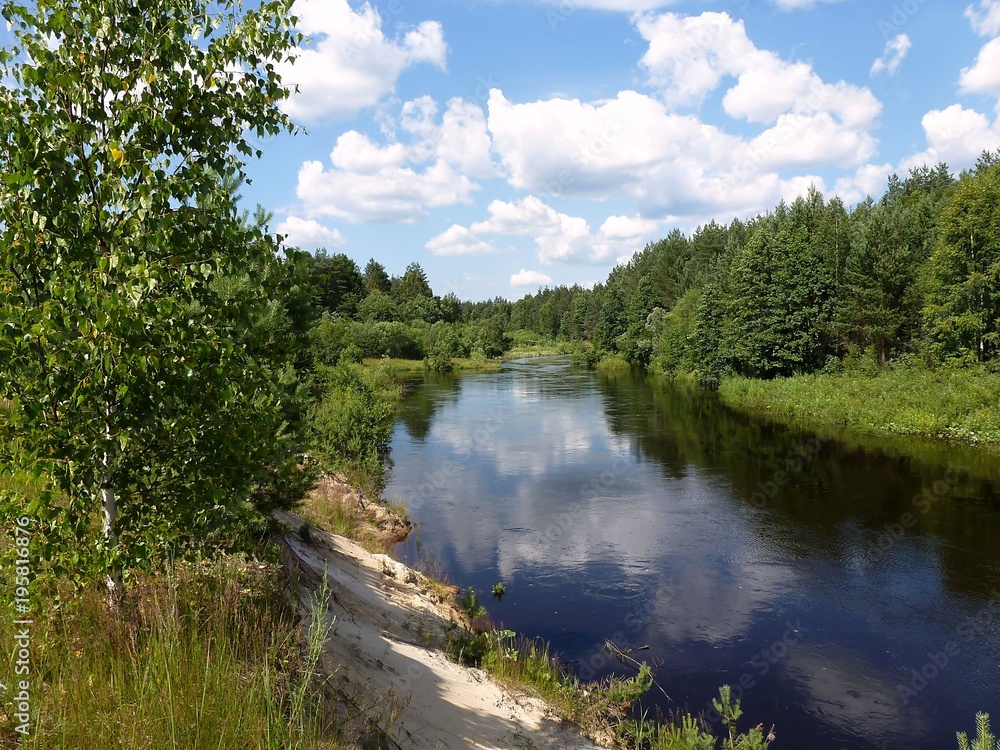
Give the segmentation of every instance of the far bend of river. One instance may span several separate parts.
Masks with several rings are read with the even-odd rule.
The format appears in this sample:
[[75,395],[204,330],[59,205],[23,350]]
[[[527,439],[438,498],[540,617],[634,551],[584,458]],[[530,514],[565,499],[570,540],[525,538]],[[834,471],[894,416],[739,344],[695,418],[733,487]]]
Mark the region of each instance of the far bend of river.
[[[407,504],[418,531],[397,552],[410,563],[430,559],[451,582],[477,590],[495,619],[520,632],[544,638],[584,677],[634,673],[602,656],[607,638],[623,646],[651,646],[636,657],[661,663],[655,674],[673,702],[651,690],[643,707],[707,712],[720,684],[742,685],[744,721],[776,726],[775,750],[955,750],[955,730],[974,732],[974,714],[988,710],[1000,724],[1000,472],[997,457],[970,448],[880,439],[861,446],[782,427],[732,412],[712,397],[633,374],[603,374],[574,366],[565,358],[511,362],[500,374],[425,377],[412,382],[393,433],[387,499]],[[504,581],[508,593],[499,604],[488,593],[495,582]]]

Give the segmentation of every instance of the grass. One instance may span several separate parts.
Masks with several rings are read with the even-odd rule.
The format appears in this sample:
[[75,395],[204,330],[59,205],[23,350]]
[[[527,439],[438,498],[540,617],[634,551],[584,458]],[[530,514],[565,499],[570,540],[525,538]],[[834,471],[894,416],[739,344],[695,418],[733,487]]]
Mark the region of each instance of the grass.
[[605,736],[626,719],[630,708],[652,685],[652,677],[648,666],[643,666],[635,678],[613,677],[599,683],[583,683],[562,666],[545,642],[517,635],[513,631],[493,628],[484,617],[473,621],[471,631],[458,631],[449,645],[449,653],[460,663],[485,670],[500,684],[508,689],[528,692],[551,706],[561,719],[575,723],[594,736]]
[[[597,682],[582,682],[554,656],[548,644],[540,640],[526,638],[508,630],[496,628],[472,589],[467,589],[455,603],[466,616],[469,628],[454,631],[447,647],[449,654],[460,663],[482,669],[508,690],[528,693],[545,702],[560,719],[577,724],[591,737],[620,750],[714,750],[718,743],[714,733],[702,719],[683,714],[666,723],[635,715],[640,699],[655,685],[651,668],[626,656],[622,659],[636,669],[636,676],[629,678],[613,676]],[[771,737],[765,737],[761,726],[739,735],[735,725],[741,714],[739,702],[730,702],[730,689],[725,685],[720,691],[720,712],[729,743],[723,746],[751,750],[766,750]],[[608,651],[620,654],[609,642]]]
[[863,432],[943,438],[990,446],[1000,446],[1000,375],[979,370],[935,369],[914,368],[888,368],[876,374],[852,373],[800,376],[769,381],[734,378],[725,379],[719,389],[721,399],[729,406],[806,426],[837,426]]
[[503,359],[508,360],[535,358],[566,354],[565,347],[559,345],[554,343],[539,343],[516,346],[503,355]]
[[378,501],[365,500],[359,490],[349,482],[343,482],[328,476],[323,479],[296,511],[310,524],[351,540],[373,553],[385,553],[409,531],[406,508],[400,506],[387,506]]
[[[42,606],[32,633],[32,732],[22,745],[12,730],[13,712],[9,702],[0,715],[0,746],[60,750],[103,747],[125,750],[199,749],[330,750],[339,746],[318,678],[318,647],[329,633],[319,617],[309,629],[307,649],[300,648],[300,628],[286,594],[287,585],[278,565],[240,558],[224,557],[199,565],[176,565],[165,577],[140,576],[116,611],[109,607],[102,586],[91,586],[57,610]],[[10,655],[0,663],[0,683],[15,682]],[[0,642],[13,643],[11,619],[0,620]],[[316,600],[315,611],[326,606]]]
[[[425,360],[410,360],[385,358],[381,359],[371,358],[364,360],[364,365],[370,369],[384,368],[393,374],[399,375],[424,373],[429,369]],[[498,360],[491,360],[483,358],[452,358],[451,360],[454,372],[499,372],[502,368],[502,362]]]
[[599,360],[595,365],[596,369],[603,372],[623,372],[631,370],[632,366],[625,357],[618,355],[607,355]]

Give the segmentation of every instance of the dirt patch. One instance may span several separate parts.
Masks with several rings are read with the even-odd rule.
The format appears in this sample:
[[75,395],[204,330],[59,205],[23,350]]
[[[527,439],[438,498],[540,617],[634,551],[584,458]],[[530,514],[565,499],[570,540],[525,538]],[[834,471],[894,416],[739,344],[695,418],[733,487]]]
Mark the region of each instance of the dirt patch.
[[368,497],[339,474],[327,473],[322,476],[316,487],[306,498],[297,510],[302,517],[314,525],[354,541],[372,552],[387,552],[395,545],[405,540],[412,530],[412,526],[402,509],[392,508]]
[[510,691],[494,682],[486,672],[461,666],[449,660],[440,648],[452,631],[462,626],[462,617],[449,602],[441,602],[428,578],[385,555],[373,554],[346,539],[313,527],[304,533],[302,519],[292,514],[277,512],[274,517],[289,530],[281,539],[283,563],[299,581],[300,611],[309,618],[309,596],[327,581],[326,617],[334,627],[323,651],[322,666],[341,696],[357,707],[367,706],[365,735],[380,748],[409,750],[531,748],[535,750],[594,750],[597,746],[582,736],[578,728],[557,718],[549,706],[534,698]]

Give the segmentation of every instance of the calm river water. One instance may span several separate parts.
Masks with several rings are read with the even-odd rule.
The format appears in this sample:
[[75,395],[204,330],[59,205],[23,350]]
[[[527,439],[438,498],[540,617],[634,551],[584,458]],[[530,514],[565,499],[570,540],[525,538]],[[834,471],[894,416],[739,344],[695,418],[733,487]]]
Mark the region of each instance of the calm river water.
[[419,529],[399,551],[405,561],[431,560],[454,584],[474,587],[486,601],[493,583],[504,581],[508,592],[501,602],[487,602],[492,616],[514,630],[545,638],[583,677],[606,675],[613,667],[602,648],[608,638],[624,646],[651,646],[638,657],[658,663],[657,678],[672,700],[650,692],[648,707],[705,712],[721,684],[740,685],[746,720],[777,726],[776,750],[955,749],[955,730],[973,731],[975,712],[987,710],[1000,721],[1000,474],[996,459],[973,449],[889,440],[854,443],[770,424],[728,410],[711,397],[632,374],[607,375],[574,366],[565,358],[511,362],[501,374],[427,377],[412,383],[393,434],[388,498],[406,504]]

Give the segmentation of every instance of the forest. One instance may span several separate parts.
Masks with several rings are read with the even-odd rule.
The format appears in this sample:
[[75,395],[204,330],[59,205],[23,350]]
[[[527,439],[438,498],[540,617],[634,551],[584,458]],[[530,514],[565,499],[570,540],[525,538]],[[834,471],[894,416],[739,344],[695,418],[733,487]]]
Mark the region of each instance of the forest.
[[511,312],[511,328],[527,328],[549,337],[591,343],[598,356],[617,357],[657,373],[694,375],[702,385],[716,388],[727,375],[766,379],[840,370],[866,362],[877,368],[905,362],[995,369],[1000,345],[1000,153],[984,153],[974,168],[954,178],[946,165],[913,169],[906,178],[892,177],[884,194],[848,208],[838,197],[827,200],[817,190],[747,221],[709,222],[688,236],[677,230],[641,251],[592,289],[558,287],[543,289],[518,301]]

